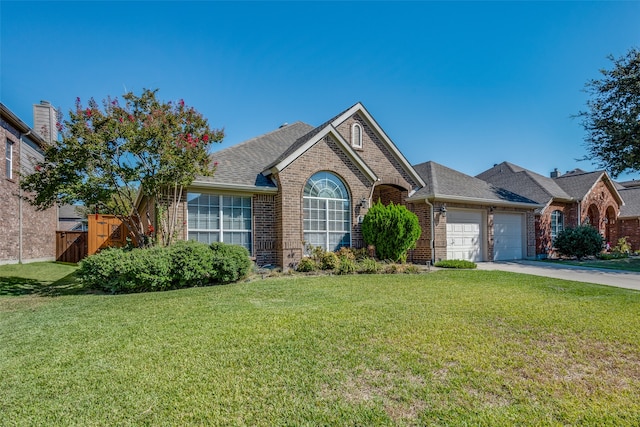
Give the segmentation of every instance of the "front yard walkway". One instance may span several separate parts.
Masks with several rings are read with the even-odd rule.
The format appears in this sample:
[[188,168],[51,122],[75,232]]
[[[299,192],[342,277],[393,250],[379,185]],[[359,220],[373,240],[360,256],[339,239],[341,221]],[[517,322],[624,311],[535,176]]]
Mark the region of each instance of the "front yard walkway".
[[483,262],[477,263],[479,270],[496,270],[527,274],[569,280],[612,286],[636,290],[640,290],[640,273],[633,272],[566,265],[536,261],[520,260],[515,261]]

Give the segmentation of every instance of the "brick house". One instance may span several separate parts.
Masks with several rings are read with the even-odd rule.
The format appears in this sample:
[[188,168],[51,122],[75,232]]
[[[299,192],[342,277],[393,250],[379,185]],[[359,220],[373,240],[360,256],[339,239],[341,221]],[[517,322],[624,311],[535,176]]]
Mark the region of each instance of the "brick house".
[[[360,224],[369,207],[376,202],[402,204],[418,215],[422,229],[422,236],[415,249],[408,254],[409,261],[426,263],[449,256],[480,260],[495,260],[494,223],[496,219],[515,236],[509,242],[519,246],[503,257],[520,258],[532,255],[533,216],[534,202],[436,164],[431,165],[439,184],[429,183],[435,177],[422,166],[413,167],[362,104],[358,103],[317,127],[297,122],[212,154],[217,169],[212,177],[198,177],[186,191],[179,209],[184,225],[181,237],[205,242],[222,241],[246,246],[258,265],[273,265],[288,268],[294,268],[311,246],[320,246],[328,250],[335,250],[342,246],[364,247]],[[448,234],[454,233],[458,225],[479,218],[483,222],[476,224],[480,233],[474,236],[458,236],[483,239],[474,243],[478,248],[465,251],[447,251]],[[446,205],[452,211],[446,220],[439,209]],[[144,211],[147,201],[141,200],[137,208]],[[509,226],[499,219],[516,221]],[[463,231],[470,228],[462,224]]]
[[[34,105],[34,129],[30,128],[9,109],[0,102],[0,157],[2,161],[0,168],[0,197],[3,201],[0,205],[0,264],[51,260],[55,260],[55,232],[57,224],[57,211],[55,207],[39,212],[27,202],[20,198],[21,192],[19,185],[21,175],[32,173],[34,162],[42,160],[45,146],[55,137],[53,132],[42,132],[55,128],[55,111],[47,102]],[[50,138],[41,136],[43,133]]]
[[[626,237],[633,250],[640,250],[640,186],[638,186],[636,181],[627,183],[623,183],[617,188],[625,203],[620,209],[620,213],[617,219],[617,238]],[[615,244],[614,240],[611,244]]]
[[618,220],[621,208],[624,203],[617,185],[605,171],[586,172],[578,168],[563,175],[556,170],[546,177],[511,163],[502,162],[476,176],[487,182],[521,195],[538,203],[541,207],[535,210],[536,255],[545,256],[553,254],[553,240],[562,229],[588,223],[597,228],[606,241],[615,243],[620,235]]

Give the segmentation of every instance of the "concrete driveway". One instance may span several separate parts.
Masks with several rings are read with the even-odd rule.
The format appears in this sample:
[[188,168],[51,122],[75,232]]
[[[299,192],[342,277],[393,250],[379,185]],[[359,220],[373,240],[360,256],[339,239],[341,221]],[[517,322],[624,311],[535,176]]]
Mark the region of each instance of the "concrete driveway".
[[583,282],[612,286],[640,291],[640,273],[584,267],[565,265],[536,261],[519,260],[515,261],[483,262],[477,263],[477,269],[482,270],[496,270],[527,274]]

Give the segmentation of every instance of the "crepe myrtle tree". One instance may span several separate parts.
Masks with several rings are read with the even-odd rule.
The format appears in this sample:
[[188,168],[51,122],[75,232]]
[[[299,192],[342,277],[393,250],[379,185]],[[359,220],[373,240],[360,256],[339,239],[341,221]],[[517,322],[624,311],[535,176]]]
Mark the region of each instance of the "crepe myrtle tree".
[[[36,164],[34,173],[23,178],[20,186],[28,193],[27,200],[41,210],[57,204],[82,204],[88,207],[94,207],[102,213],[115,215],[127,225],[132,237],[141,246],[151,243],[166,245],[173,241],[179,226],[178,211],[184,188],[193,182],[196,176],[212,175],[216,165],[210,165],[209,150],[213,143],[222,142],[224,131],[210,128],[207,120],[192,107],[187,106],[182,99],[177,102],[165,102],[157,99],[157,90],[144,89],[140,95],[129,92],[122,96],[124,101],[108,97],[100,104],[91,98],[85,106],[77,97],[74,109],[70,110],[68,119],[57,123],[61,139],[45,150],[45,160]],[[139,212],[133,207],[139,192],[149,201],[145,212]],[[143,216],[150,218],[153,207],[156,213],[156,230],[144,226]],[[151,233],[155,239],[148,239]]]

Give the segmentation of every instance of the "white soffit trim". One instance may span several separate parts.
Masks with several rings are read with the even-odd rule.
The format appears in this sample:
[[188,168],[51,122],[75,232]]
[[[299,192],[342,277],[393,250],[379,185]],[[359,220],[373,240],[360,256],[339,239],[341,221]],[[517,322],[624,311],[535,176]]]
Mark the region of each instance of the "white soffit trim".
[[338,144],[354,162],[360,169],[372,182],[376,182],[378,178],[374,172],[369,167],[355,152],[350,145],[337,131],[332,125],[328,125],[302,145],[298,149],[281,161],[268,170],[271,173],[276,173],[281,171],[303,154],[314,145],[330,134],[338,143]]
[[518,202],[514,202],[492,199],[457,196],[437,194],[431,194],[426,197],[424,196],[407,198],[407,201],[421,201],[427,199],[433,199],[434,201],[455,203],[456,202],[462,202],[481,203],[486,205],[490,205],[508,207],[517,207],[522,208],[535,209],[543,207],[544,205],[532,203]]
[[352,107],[340,116],[334,120],[331,124],[334,127],[338,127],[343,122],[357,112],[364,116],[365,118],[374,129],[382,138],[383,141],[392,152],[396,158],[417,183],[422,187],[426,187],[426,184],[418,173],[413,168],[404,156],[398,149],[396,145],[392,141],[362,104],[359,102]]

